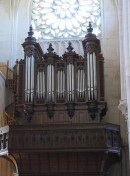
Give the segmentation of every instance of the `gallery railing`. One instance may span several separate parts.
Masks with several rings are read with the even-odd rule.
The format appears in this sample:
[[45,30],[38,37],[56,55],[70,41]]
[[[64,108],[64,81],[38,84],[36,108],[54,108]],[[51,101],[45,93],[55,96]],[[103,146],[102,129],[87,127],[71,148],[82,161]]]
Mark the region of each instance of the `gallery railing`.
[[9,130],[9,126],[3,126],[5,127],[1,127],[0,130],[0,156],[7,155],[8,155],[8,140]]

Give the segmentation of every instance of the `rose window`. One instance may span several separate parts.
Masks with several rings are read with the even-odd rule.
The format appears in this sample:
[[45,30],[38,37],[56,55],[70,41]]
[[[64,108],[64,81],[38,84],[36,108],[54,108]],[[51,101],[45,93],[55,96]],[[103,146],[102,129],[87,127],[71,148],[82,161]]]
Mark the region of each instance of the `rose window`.
[[100,32],[100,0],[33,0],[32,5],[32,23],[35,33],[36,38],[52,39],[57,38],[67,38],[84,37],[86,34],[88,23],[91,22],[93,26],[94,30],[94,33],[99,34]]

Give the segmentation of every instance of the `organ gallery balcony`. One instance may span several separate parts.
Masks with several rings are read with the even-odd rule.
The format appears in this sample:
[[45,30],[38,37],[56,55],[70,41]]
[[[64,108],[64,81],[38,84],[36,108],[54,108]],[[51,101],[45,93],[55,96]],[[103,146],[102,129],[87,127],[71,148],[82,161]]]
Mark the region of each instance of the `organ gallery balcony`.
[[29,125],[20,126],[18,125],[10,126],[8,144],[8,153],[14,157],[18,165],[19,170],[19,174],[23,176],[41,176],[48,175],[56,176],[57,174],[62,175],[68,176],[75,175],[73,176],[82,175],[87,175],[100,176],[107,173],[107,171],[111,165],[115,163],[120,161],[121,148],[120,131],[119,126],[117,125],[102,123],[94,123],[90,124],[89,124],[72,125],[74,124],[60,125],[62,124],[52,125],[42,125],[37,126]]
[[120,155],[121,146],[119,125],[116,125],[104,123],[98,124],[100,123],[92,123],[90,124],[70,124],[62,125],[64,124],[48,125],[36,125],[38,126],[33,125],[29,126],[29,125],[20,126],[18,125],[10,126],[9,135],[9,152],[26,152],[33,151],[33,150],[38,152],[40,151],[44,152],[49,151],[84,151],[93,152],[91,151],[104,152],[110,153],[112,152],[117,154]]

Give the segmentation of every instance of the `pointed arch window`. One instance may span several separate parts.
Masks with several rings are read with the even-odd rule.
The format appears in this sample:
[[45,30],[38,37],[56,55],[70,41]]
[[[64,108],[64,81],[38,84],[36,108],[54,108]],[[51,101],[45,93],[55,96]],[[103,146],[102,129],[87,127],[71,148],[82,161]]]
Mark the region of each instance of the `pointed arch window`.
[[86,33],[86,29],[90,20],[93,25],[95,35],[100,33],[100,13],[100,0],[33,0],[32,2],[32,6],[31,17],[32,23],[35,33],[36,38],[50,39],[61,38],[61,39],[66,38],[84,37]]

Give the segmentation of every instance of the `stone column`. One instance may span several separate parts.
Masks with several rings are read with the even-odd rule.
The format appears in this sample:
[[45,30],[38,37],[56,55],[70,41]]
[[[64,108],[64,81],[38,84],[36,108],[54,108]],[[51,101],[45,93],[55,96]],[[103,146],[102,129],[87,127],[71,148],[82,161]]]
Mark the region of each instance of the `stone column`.
[[[125,116],[125,120],[127,121],[128,132],[129,152],[130,150],[130,1],[128,0],[119,0],[121,1],[116,0],[117,4],[118,11],[119,29],[120,48],[120,66],[121,84],[121,98],[119,106],[119,108],[124,116]],[[130,156],[129,157],[130,159]]]

